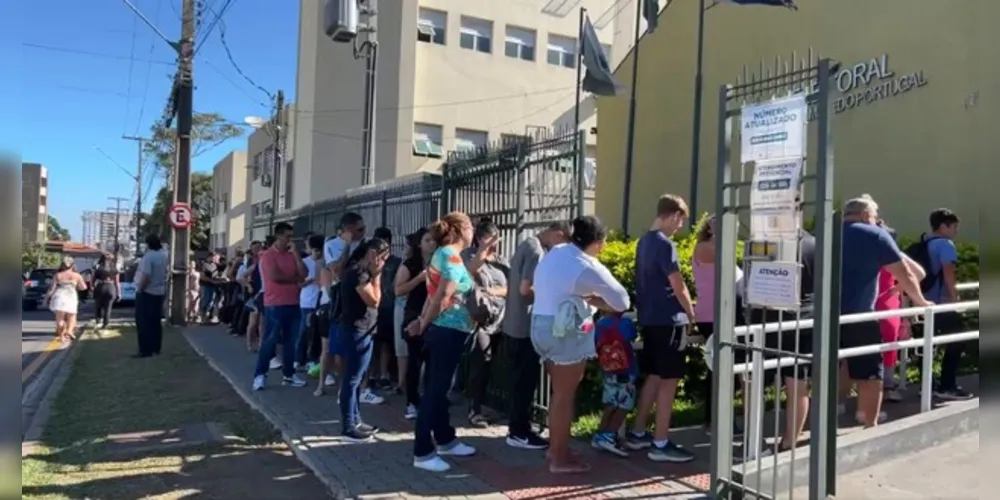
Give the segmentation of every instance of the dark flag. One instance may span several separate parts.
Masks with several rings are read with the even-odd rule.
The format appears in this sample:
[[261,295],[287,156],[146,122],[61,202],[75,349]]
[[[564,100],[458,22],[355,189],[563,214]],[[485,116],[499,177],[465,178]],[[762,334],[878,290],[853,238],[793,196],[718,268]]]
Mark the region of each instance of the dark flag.
[[651,33],[654,32],[658,24],[659,10],[660,12],[659,0],[643,0],[642,2],[643,16],[647,22],[647,33]]
[[598,96],[613,96],[617,94],[618,86],[615,80],[606,55],[601,45],[595,30],[588,16],[581,27],[581,33],[579,39],[582,63],[585,73],[582,84],[582,90]]
[[783,7],[793,10],[797,10],[798,8],[794,0],[717,0],[716,3],[728,3],[747,6],[751,5]]

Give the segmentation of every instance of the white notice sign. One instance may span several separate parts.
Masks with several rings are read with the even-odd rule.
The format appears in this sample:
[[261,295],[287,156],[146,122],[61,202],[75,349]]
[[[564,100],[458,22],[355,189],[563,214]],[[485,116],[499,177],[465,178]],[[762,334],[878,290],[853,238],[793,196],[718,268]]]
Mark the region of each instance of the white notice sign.
[[741,163],[783,158],[805,158],[807,109],[806,96],[801,94],[764,103],[746,106],[741,111]]
[[798,207],[802,169],[802,158],[763,161],[755,164],[750,196],[751,237],[755,240],[772,240],[794,238],[798,233],[800,213]]
[[779,262],[753,262],[748,278],[746,294],[748,303],[753,306],[781,309],[798,309],[800,304],[799,293],[800,265],[796,262]]

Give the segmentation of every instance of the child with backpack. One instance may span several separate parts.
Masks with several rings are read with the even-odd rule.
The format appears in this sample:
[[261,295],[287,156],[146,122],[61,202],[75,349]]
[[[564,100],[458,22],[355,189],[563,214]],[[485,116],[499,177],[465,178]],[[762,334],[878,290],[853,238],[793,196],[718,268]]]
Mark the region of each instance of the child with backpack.
[[602,400],[604,410],[599,428],[592,440],[592,447],[626,458],[629,454],[618,439],[618,432],[622,427],[628,412],[634,408],[636,401],[636,381],[638,373],[637,358],[632,344],[638,335],[634,322],[620,313],[604,312],[596,324],[595,333],[596,352],[603,375],[603,387]]

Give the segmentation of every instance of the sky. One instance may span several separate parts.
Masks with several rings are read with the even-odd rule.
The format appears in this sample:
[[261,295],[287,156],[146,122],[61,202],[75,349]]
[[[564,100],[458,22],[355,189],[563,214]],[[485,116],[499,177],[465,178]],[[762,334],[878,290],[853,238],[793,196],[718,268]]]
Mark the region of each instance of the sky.
[[[78,242],[82,235],[82,213],[88,210],[105,210],[115,205],[108,197],[126,197],[134,207],[135,182],[134,174],[138,159],[138,143],[122,139],[123,135],[150,136],[150,126],[163,114],[174,68],[174,50],[127,7],[125,0],[34,0],[9,4],[2,10],[22,9],[14,15],[23,20],[0,36],[4,47],[19,48],[14,54],[0,54],[4,67],[18,67],[22,78],[0,78],[0,104],[7,110],[15,109],[15,120],[0,120],[2,147],[20,149],[22,161],[42,163],[49,169],[49,210]],[[201,0],[207,7],[196,41],[194,111],[215,112],[236,123],[249,115],[268,116],[270,97],[246,80],[236,68],[270,93],[283,89],[289,102],[294,101],[299,1],[288,0]],[[170,40],[180,37],[180,0],[128,0]],[[210,172],[215,163],[231,151],[246,148],[245,135],[194,157],[193,170]],[[143,181],[145,211],[152,206],[153,197],[165,180],[146,175]],[[223,31],[236,65],[230,62],[219,36]],[[205,32],[225,4],[230,3],[210,33]],[[133,172],[131,178],[116,163]]]

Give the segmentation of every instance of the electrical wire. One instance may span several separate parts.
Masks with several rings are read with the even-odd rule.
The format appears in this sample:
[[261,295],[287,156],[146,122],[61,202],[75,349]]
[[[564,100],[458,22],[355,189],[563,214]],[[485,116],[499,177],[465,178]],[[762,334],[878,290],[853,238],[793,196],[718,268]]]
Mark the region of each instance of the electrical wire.
[[[22,47],[31,48],[41,50],[96,57],[120,60],[131,60],[129,56],[102,53],[73,48],[62,47],[26,42],[22,42]],[[143,60],[135,59],[139,62],[147,62],[153,64],[158,64],[172,66],[176,66],[176,62],[172,62],[148,59]]]
[[[142,99],[140,105],[138,118],[136,122],[136,126],[133,135],[138,135],[144,116],[146,103],[148,98],[149,84],[153,65],[148,63]],[[154,22],[158,22],[160,11],[164,0],[158,0],[155,12],[153,17]],[[155,48],[156,39],[152,39],[150,43],[149,53],[149,57],[152,58]],[[172,5],[172,0],[168,0],[167,1]]]
[[123,132],[127,129],[130,109],[130,102],[132,93],[133,75],[133,71],[135,63],[135,51],[137,35],[138,20],[138,16],[132,16],[133,23],[131,39],[127,81],[127,86],[123,124],[122,128]]
[[233,87],[241,92],[249,99],[263,108],[269,108],[271,107],[258,99],[245,89],[234,81],[223,71],[209,60],[205,58],[199,58],[198,60],[203,62],[217,73]]
[[208,26],[202,39],[195,47],[195,55],[200,48],[205,42],[211,34],[215,27],[223,17],[228,9],[229,9],[236,0],[225,0],[225,2],[216,13],[215,17]]
[[252,86],[264,93],[269,99],[274,100],[275,98],[273,94],[265,88],[246,75],[236,62],[226,40],[226,30],[225,23],[223,22],[219,25],[220,40],[229,61],[238,74]]
[[[392,107],[379,107],[376,111],[405,110],[422,109],[444,107],[483,103],[551,94],[565,91],[570,89],[575,90],[572,86],[561,87],[529,92],[524,92],[501,95],[484,98],[480,98],[434,103]],[[299,109],[295,112],[303,114],[322,115],[344,113],[355,113],[364,111],[364,108],[339,108],[341,109],[317,110],[307,110]]]

